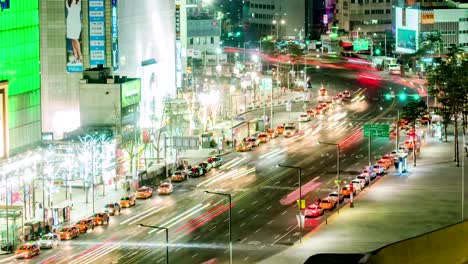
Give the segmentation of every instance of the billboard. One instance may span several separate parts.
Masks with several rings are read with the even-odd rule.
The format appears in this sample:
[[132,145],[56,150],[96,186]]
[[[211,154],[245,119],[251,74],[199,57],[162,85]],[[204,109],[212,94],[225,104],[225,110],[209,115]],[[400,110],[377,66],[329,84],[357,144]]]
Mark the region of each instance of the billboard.
[[420,18],[421,20],[420,10],[416,9],[407,8],[403,8],[397,7],[396,9],[395,7],[396,15],[395,25],[396,29],[396,51],[402,53],[414,53],[418,48],[419,44],[418,46],[420,27]]
[[81,8],[82,4],[81,0],[65,0],[66,18],[66,60],[67,72],[83,72],[83,62],[81,41],[82,19],[82,12]]
[[90,67],[95,67],[99,64],[105,65],[105,11],[104,0],[89,0],[89,41],[90,63]]
[[129,81],[122,83],[121,90],[121,108],[122,108],[140,103],[141,97],[141,83],[140,79],[134,79],[136,80]]
[[111,21],[112,46],[112,67],[115,72],[119,69],[119,57],[118,36],[118,16],[117,1],[119,0],[112,0],[111,5],[111,10],[112,14]]
[[369,44],[368,40],[364,39],[358,39],[353,41],[353,49],[354,51],[369,50]]

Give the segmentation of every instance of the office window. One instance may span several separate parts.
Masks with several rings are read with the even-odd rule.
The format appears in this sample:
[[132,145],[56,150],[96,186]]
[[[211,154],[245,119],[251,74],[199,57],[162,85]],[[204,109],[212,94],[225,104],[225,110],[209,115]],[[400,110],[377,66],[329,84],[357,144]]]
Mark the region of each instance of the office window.
[[370,14],[370,10],[366,10],[365,9],[364,14]]
[[386,9],[386,14],[390,14],[391,12],[391,10],[390,9]]
[[192,38],[189,39],[189,44],[192,45],[194,44],[194,39]]
[[354,4],[355,2],[355,0],[351,0],[351,4]]
[[200,39],[201,38],[197,37],[195,39],[195,44],[198,45],[200,44]]

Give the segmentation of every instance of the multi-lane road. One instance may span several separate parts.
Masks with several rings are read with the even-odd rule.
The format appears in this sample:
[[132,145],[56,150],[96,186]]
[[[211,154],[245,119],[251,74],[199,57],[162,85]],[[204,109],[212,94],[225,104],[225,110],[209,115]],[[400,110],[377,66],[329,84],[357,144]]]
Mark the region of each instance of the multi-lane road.
[[[170,263],[201,263],[212,260],[222,263],[229,263],[228,200],[218,195],[205,194],[205,190],[228,193],[232,195],[232,217],[233,257],[234,263],[254,263],[286,248],[315,227],[337,209],[318,218],[306,219],[301,235],[298,225],[296,201],[299,197],[298,186],[298,171],[274,166],[280,164],[302,167],[302,196],[309,202],[314,202],[336,189],[336,152],[333,146],[317,145],[318,141],[341,143],[341,180],[352,180],[367,164],[368,151],[366,139],[361,134],[362,125],[367,122],[390,123],[394,121],[397,103],[372,100],[391,84],[398,92],[399,85],[387,80],[362,79],[357,71],[316,68],[309,71],[315,90],[322,80],[328,85],[330,95],[346,89],[353,91],[364,88],[369,99],[345,104],[321,117],[302,124],[300,132],[292,138],[279,137],[248,152],[242,153],[233,152],[224,156],[224,165],[209,172],[206,176],[176,184],[174,193],[167,196],[155,196],[150,199],[137,201],[137,206],[122,210],[122,214],[112,217],[109,225],[98,227],[74,240],[62,242],[58,249],[43,250],[39,256],[23,262],[32,263],[65,263],[69,264],[102,263],[165,263],[166,247],[164,231],[139,227],[139,223],[169,228],[169,249]],[[394,142],[387,139],[375,139],[372,143],[372,158],[386,153],[394,148]],[[302,103],[297,103],[293,110],[301,111]],[[288,116],[277,111],[277,118]],[[314,107],[316,103],[310,103],[308,107]],[[292,122],[298,119],[294,114]]]

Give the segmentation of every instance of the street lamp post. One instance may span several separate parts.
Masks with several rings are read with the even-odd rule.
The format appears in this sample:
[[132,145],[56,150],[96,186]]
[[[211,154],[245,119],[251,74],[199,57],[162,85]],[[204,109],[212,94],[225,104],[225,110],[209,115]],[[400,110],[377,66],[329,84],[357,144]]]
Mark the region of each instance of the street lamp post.
[[165,230],[166,234],[166,264],[169,264],[169,228],[165,227],[158,226],[154,226],[142,224],[138,224],[139,227],[146,227],[155,229],[164,230]]
[[[338,185],[337,183],[338,195],[338,199],[339,197],[339,195],[341,187],[340,170],[340,148],[339,143],[338,143],[320,142],[319,140],[319,144],[336,146],[337,156],[337,179]],[[339,198],[338,200],[338,208],[337,212],[339,213],[340,200]]]
[[232,231],[231,227],[232,223],[232,195],[227,193],[214,192],[210,191],[205,191],[205,193],[210,194],[218,195],[223,196],[228,198],[229,204],[229,244],[230,258],[230,262],[228,263],[232,264],[233,262],[233,258],[232,239]]
[[300,239],[300,243],[302,243],[302,216],[301,212],[302,202],[302,186],[301,182],[302,168],[297,166],[291,166],[278,164],[275,166],[280,167],[294,169],[298,170],[298,175],[299,193],[299,203],[298,207],[299,217],[299,223]]

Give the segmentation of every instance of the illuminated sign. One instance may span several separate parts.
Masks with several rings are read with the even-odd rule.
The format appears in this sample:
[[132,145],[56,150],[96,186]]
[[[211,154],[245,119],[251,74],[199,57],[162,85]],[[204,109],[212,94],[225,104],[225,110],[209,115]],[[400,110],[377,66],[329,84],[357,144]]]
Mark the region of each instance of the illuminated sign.
[[353,41],[353,49],[354,51],[369,50],[369,44],[368,40],[364,39],[360,39]]
[[119,68],[119,56],[118,35],[118,17],[117,0],[112,0],[111,6],[112,10],[111,26],[112,42],[112,66],[114,71],[117,71]]
[[9,9],[10,7],[10,0],[4,0],[6,1],[1,1],[0,4],[1,11],[3,12],[4,9]]
[[421,15],[421,24],[434,24],[434,14],[432,13],[424,14],[423,12]]
[[121,106],[122,108],[126,107],[140,103],[141,97],[141,81],[138,79],[130,81],[121,84]]
[[175,16],[175,20],[176,36],[176,40],[180,40],[181,31],[180,28],[180,5],[176,5]]
[[328,16],[329,15],[325,14],[323,16],[323,24],[326,24],[324,25],[328,24]]
[[105,11],[104,0],[89,0],[89,41],[90,63],[91,67],[95,67],[99,64],[105,65],[105,17],[104,15]]

